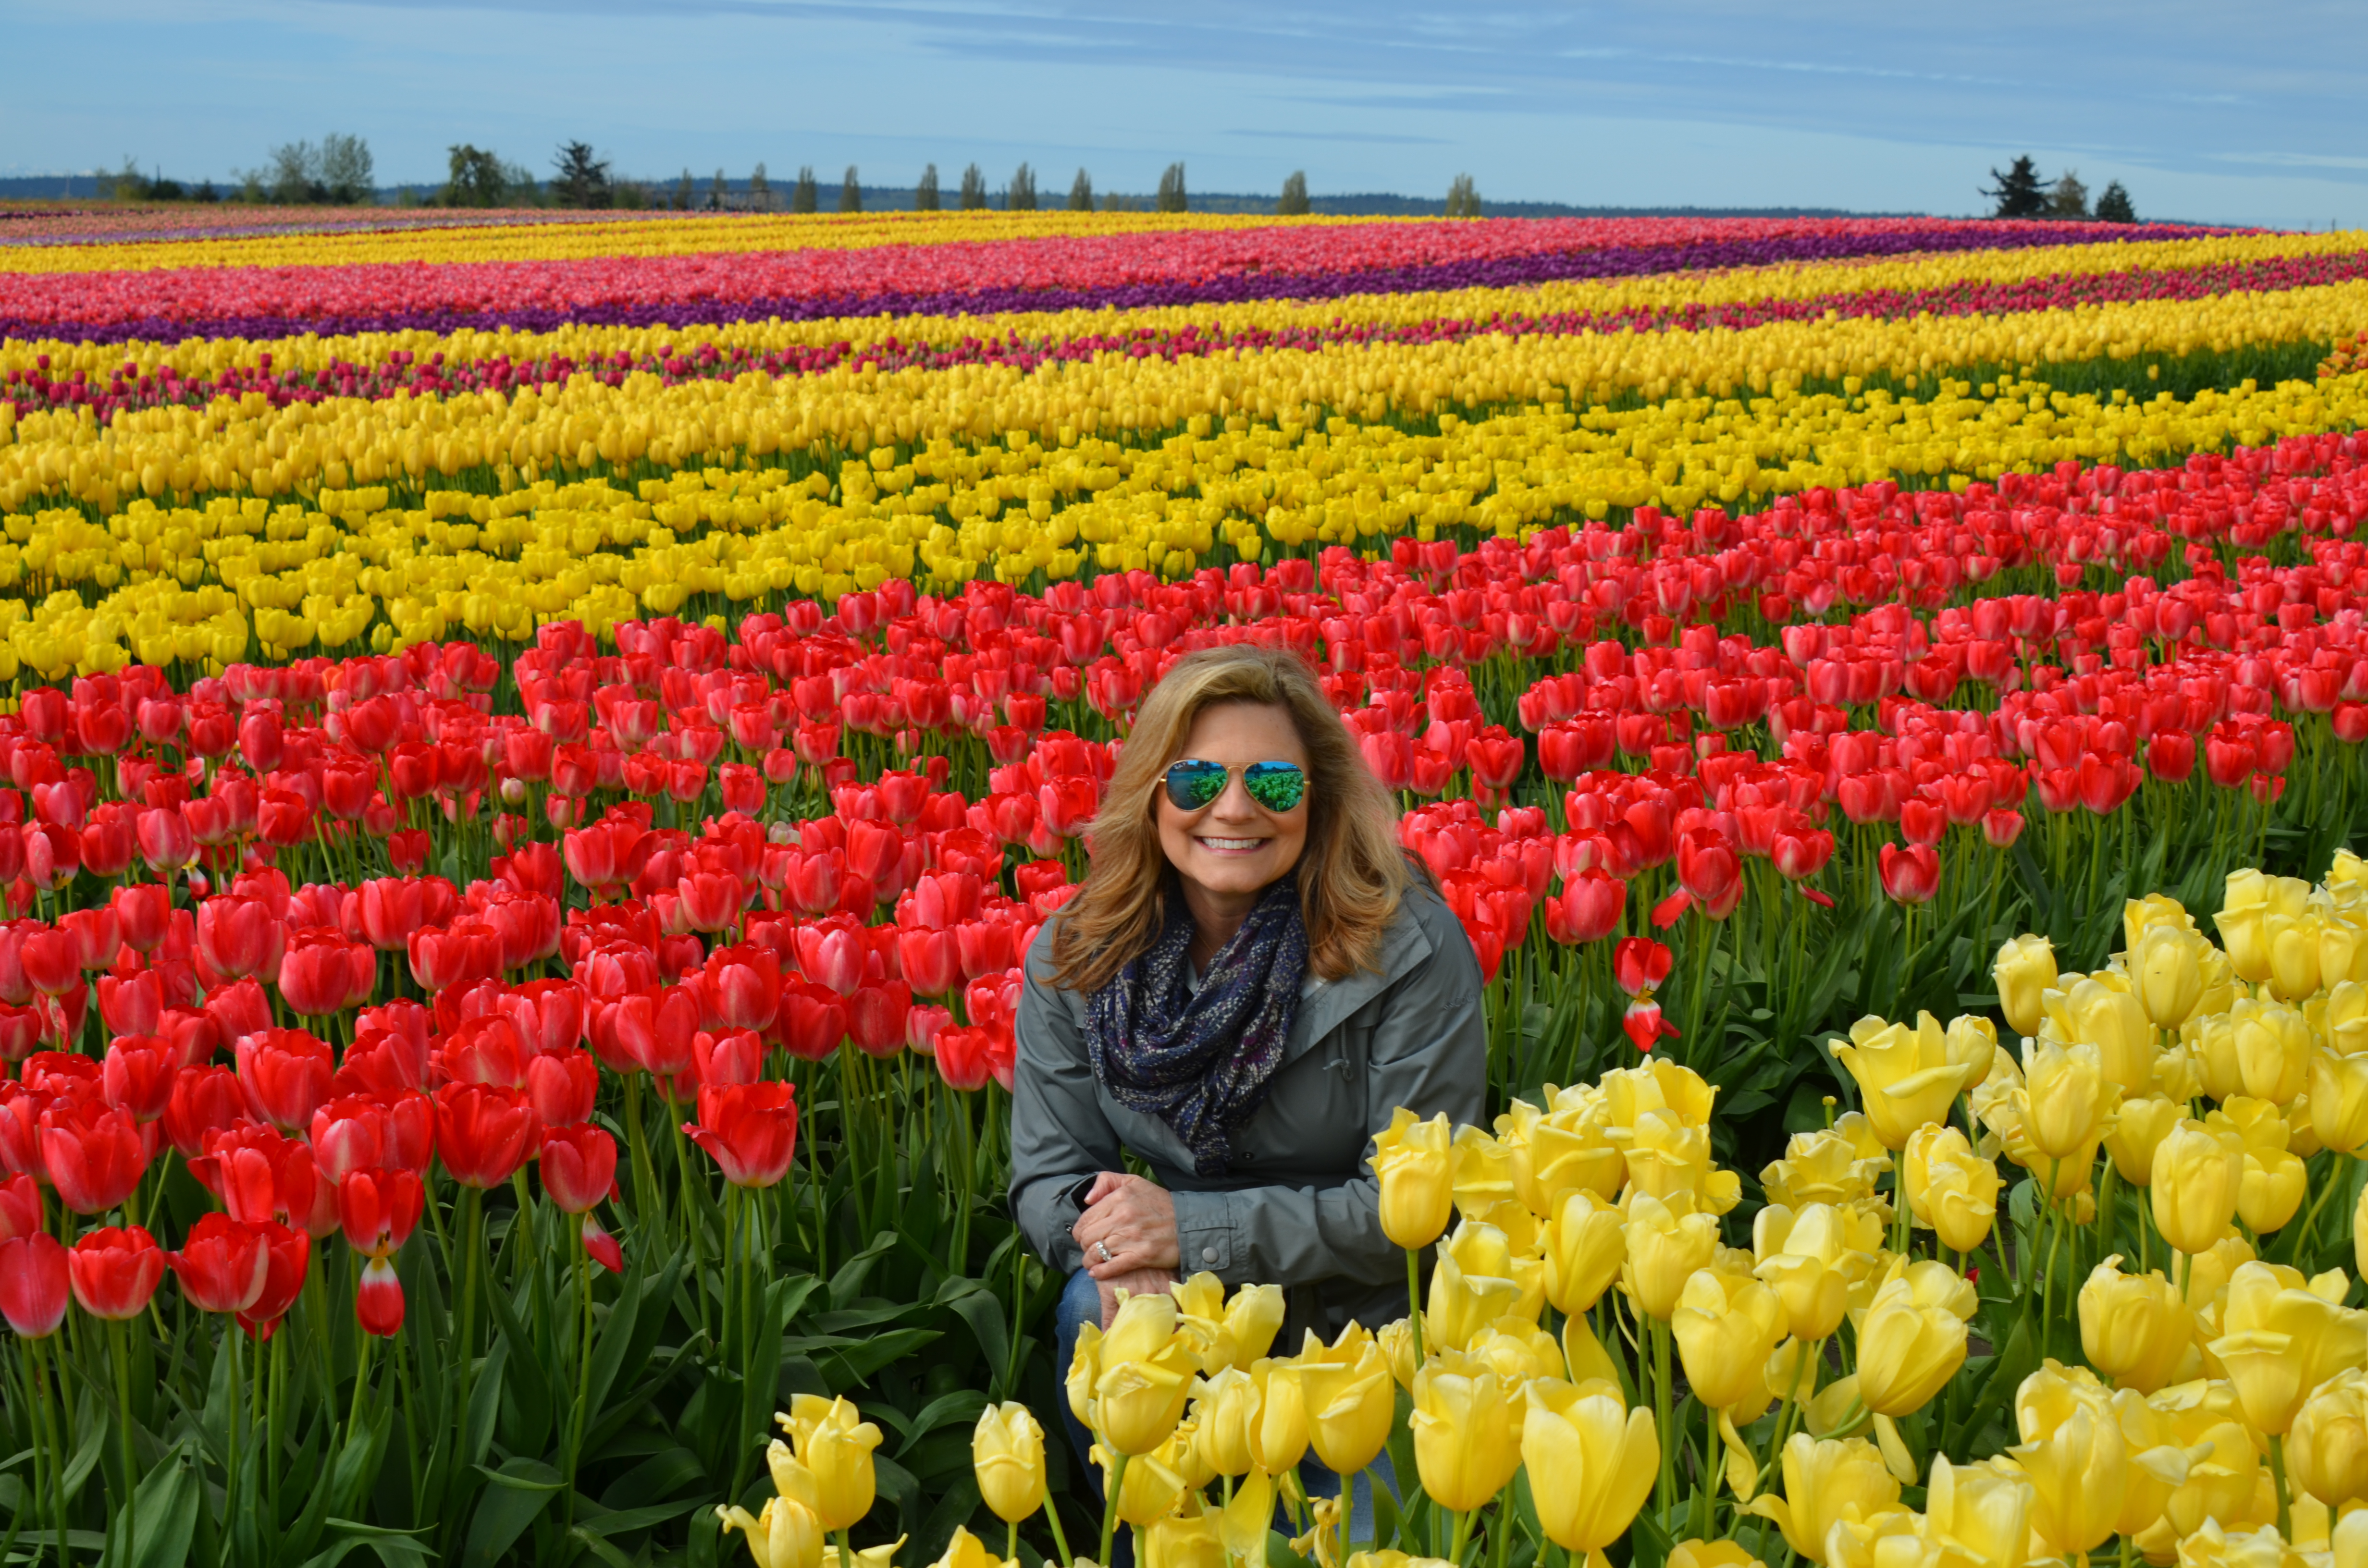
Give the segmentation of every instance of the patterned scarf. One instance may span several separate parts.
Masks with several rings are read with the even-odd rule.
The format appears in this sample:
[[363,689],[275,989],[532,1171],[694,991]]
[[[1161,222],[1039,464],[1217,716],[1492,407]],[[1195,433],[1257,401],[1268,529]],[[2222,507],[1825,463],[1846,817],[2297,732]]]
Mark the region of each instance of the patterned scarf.
[[1162,1119],[1189,1148],[1202,1178],[1225,1175],[1231,1135],[1261,1104],[1292,1028],[1307,960],[1307,942],[1294,876],[1286,875],[1267,888],[1242,926],[1215,955],[1196,991],[1188,984],[1187,963],[1194,924],[1171,888],[1167,923],[1153,945],[1088,999],[1087,1041],[1091,1064],[1100,1084],[1121,1106]]

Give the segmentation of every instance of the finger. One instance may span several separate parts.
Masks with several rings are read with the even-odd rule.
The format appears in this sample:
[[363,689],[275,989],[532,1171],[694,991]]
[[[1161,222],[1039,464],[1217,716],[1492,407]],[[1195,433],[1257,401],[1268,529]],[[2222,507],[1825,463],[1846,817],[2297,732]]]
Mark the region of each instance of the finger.
[[1098,1204],[1113,1193],[1122,1190],[1130,1178],[1121,1173],[1106,1171],[1098,1173],[1094,1185],[1089,1190],[1086,1201],[1088,1207]]

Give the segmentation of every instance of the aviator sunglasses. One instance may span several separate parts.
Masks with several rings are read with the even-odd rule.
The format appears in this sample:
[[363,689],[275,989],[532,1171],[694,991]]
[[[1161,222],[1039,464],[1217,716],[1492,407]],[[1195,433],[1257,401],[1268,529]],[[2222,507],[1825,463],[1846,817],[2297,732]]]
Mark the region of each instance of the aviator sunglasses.
[[[1283,813],[1296,808],[1305,797],[1306,774],[1300,766],[1280,760],[1252,763],[1239,769],[1247,792],[1264,810]],[[1234,770],[1214,762],[1185,758],[1171,765],[1164,777],[1169,800],[1179,811],[1197,812],[1205,809],[1222,795]]]

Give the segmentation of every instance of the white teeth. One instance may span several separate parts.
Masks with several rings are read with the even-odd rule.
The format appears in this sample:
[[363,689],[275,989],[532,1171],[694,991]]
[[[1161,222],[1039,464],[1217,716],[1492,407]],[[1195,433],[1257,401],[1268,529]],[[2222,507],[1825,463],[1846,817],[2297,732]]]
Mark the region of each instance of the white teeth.
[[1205,846],[1216,850],[1244,850],[1256,848],[1265,841],[1254,838],[1222,838],[1203,835],[1201,840]]

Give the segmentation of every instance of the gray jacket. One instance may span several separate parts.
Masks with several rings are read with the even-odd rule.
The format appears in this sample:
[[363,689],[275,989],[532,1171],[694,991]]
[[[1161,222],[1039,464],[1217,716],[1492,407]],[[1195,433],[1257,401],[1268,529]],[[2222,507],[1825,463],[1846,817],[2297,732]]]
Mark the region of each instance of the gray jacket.
[[1377,969],[1328,983],[1310,973],[1304,984],[1292,1028],[1263,1105],[1235,1131],[1229,1176],[1201,1178],[1184,1144],[1163,1120],[1121,1107],[1096,1080],[1085,1045],[1086,996],[1051,985],[1053,917],[1031,946],[1017,1019],[1010,1197],[1020,1227],[1048,1265],[1073,1273],[1084,1261],[1070,1232],[1080,1213],[1072,1188],[1099,1171],[1121,1171],[1121,1147],[1136,1153],[1174,1198],[1183,1273],[1211,1271],[1228,1285],[1268,1282],[1284,1287],[1289,1309],[1278,1353],[1293,1354],[1303,1326],[1330,1338],[1352,1317],[1372,1328],[1406,1313],[1405,1258],[1380,1228],[1377,1183],[1367,1165],[1372,1139],[1402,1104],[1426,1118],[1444,1111],[1456,1125],[1480,1120],[1488,1072],[1478,963],[1466,934],[1438,893],[1417,881],[1385,932]]

